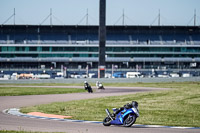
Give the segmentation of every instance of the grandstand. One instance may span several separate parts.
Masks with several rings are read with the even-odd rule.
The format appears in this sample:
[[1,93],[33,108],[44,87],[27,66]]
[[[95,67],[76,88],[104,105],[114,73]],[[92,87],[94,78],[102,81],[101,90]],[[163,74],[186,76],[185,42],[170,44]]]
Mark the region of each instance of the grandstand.
[[[26,69],[41,69],[45,66],[46,69],[55,68],[61,68],[61,66],[65,66],[68,70],[73,69],[84,69],[89,65],[90,69],[98,69],[98,26],[84,26],[72,25],[70,26],[62,25],[2,25],[0,27],[0,70],[9,70],[21,68]],[[106,53],[106,69],[111,69],[113,65],[120,69],[131,69],[129,70],[138,69],[142,70],[149,69],[163,69],[161,68],[170,69],[194,69],[198,70],[200,67],[200,27],[196,26],[107,26]]]

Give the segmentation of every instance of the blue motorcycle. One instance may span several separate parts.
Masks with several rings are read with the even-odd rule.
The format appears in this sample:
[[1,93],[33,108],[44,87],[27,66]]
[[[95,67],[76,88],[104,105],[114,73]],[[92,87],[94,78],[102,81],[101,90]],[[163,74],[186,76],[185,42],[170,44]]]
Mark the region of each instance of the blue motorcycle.
[[108,109],[105,110],[107,114],[107,117],[103,120],[103,124],[104,126],[117,125],[122,125],[126,127],[131,127],[135,122],[137,118],[138,116],[139,118],[138,103],[134,101],[133,100],[132,104],[129,104],[128,107],[125,107],[122,109],[121,110],[114,108],[113,109],[114,112],[118,112],[116,113],[111,114]]

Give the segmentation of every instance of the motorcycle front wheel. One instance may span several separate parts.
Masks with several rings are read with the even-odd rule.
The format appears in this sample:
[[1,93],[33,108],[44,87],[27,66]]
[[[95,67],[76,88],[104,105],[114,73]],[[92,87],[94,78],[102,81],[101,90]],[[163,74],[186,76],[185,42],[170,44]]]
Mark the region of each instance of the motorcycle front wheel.
[[124,120],[123,125],[126,127],[130,127],[134,124],[136,120],[136,116],[134,115],[130,115]]
[[106,117],[103,121],[103,125],[106,126],[110,126],[111,125],[111,121],[110,117]]

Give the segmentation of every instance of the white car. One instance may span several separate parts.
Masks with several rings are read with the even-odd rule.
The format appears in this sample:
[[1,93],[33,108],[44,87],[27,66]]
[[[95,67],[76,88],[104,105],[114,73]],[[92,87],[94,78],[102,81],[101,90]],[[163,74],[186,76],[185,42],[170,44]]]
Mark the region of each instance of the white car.
[[190,73],[184,73],[183,72],[182,77],[190,77],[191,76]]
[[139,72],[127,72],[126,74],[126,78],[134,78],[142,76],[141,75],[141,73]]
[[34,76],[36,77],[34,78],[39,79],[50,79],[50,75],[48,74],[39,74]]
[[175,73],[170,73],[170,77],[179,77],[179,74]]

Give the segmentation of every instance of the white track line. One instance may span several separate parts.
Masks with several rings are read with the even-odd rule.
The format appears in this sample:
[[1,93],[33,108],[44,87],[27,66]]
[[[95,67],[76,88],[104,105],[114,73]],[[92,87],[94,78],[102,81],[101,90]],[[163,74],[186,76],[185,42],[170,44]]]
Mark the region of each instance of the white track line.
[[[50,120],[61,121],[76,122],[91,123],[102,124],[102,122],[96,121],[91,121],[77,120],[65,119],[53,118],[45,117],[37,116],[29,115],[21,113],[19,109],[16,108],[13,108],[9,109],[3,110],[3,113],[6,114],[10,114],[12,115],[25,117],[30,118],[43,119]],[[134,124],[133,127],[138,127],[153,128],[167,128],[182,129],[200,129],[200,127],[185,127],[169,126],[153,125],[148,125]]]

